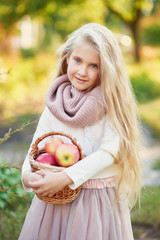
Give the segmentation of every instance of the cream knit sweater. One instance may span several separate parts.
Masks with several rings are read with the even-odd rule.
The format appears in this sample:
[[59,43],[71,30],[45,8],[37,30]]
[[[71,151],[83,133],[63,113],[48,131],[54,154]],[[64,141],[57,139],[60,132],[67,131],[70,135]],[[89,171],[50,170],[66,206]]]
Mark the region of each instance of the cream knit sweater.
[[[96,179],[109,177],[113,176],[118,177],[119,173],[118,165],[114,164],[114,160],[111,154],[115,156],[115,158],[119,150],[120,140],[119,136],[106,116],[105,116],[98,122],[90,126],[82,128],[69,127],[54,117],[51,113],[47,107],[46,107],[41,116],[35,133],[32,141],[31,146],[35,141],[36,139],[45,133],[52,131],[59,131],[70,134],[76,138],[81,146],[86,157],[77,163],[72,166],[65,169],[64,171],[73,181],[75,183],[69,186],[73,189],[78,187],[82,184],[89,179]],[[27,170],[31,171],[31,167],[29,161],[28,155],[30,151],[30,147],[22,167],[22,180],[23,178],[23,173]],[[44,141],[39,143],[39,147],[44,147]],[[28,191],[31,189],[24,188]],[[105,151],[112,153],[110,154]]]

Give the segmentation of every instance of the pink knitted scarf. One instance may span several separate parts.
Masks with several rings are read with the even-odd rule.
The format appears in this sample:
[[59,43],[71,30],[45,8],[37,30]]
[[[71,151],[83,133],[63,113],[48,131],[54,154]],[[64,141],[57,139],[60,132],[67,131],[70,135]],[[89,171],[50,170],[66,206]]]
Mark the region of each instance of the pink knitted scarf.
[[74,127],[84,127],[89,126],[99,121],[103,117],[105,113],[105,109],[103,101],[100,87],[98,86],[89,91],[79,91],[73,87],[68,79],[67,74],[64,74],[53,81],[47,93],[46,98],[46,104],[50,111],[56,118],[64,123],[69,126]]

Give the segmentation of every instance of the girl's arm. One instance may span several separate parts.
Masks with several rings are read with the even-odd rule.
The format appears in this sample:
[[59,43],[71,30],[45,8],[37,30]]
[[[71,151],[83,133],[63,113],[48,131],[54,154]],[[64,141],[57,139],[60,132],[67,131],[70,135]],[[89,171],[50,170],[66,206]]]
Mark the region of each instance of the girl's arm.
[[23,184],[27,187],[25,188],[30,188],[30,180],[32,182],[41,180],[43,177],[42,176],[35,173],[29,171],[25,171],[23,175]]
[[[37,180],[38,180],[38,177],[33,173],[32,172],[31,166],[29,162],[29,152],[30,154],[32,144],[34,143],[36,139],[46,133],[51,131],[51,124],[50,119],[49,112],[47,108],[45,108],[39,120],[39,122],[36,130],[29,148],[28,153],[26,157],[22,166],[22,183],[25,190],[29,192],[33,190],[30,188],[29,188],[28,184],[26,185],[27,181],[26,178],[27,180],[30,176],[32,181]],[[40,149],[44,145],[43,141],[39,143],[39,145]],[[28,173],[25,173],[26,172]]]
[[[53,195],[58,191],[62,190],[64,187],[70,184],[74,184],[70,177],[66,174],[61,172],[62,173],[54,173],[50,171],[42,170],[38,171],[35,173],[33,173],[29,162],[29,152],[30,154],[32,144],[34,143],[37,138],[48,132],[52,131],[51,126],[50,113],[46,107],[41,116],[35,133],[32,141],[27,155],[22,167],[22,182],[24,187],[26,191],[31,191],[33,190],[36,194],[40,194],[44,196]],[[39,143],[38,147],[40,148],[44,146],[44,145],[43,141]]]
[[95,176],[95,175],[109,166],[113,163],[114,163],[114,157],[116,157],[119,151],[120,145],[120,138],[117,132],[109,120],[107,118],[106,123],[104,129],[104,133],[99,149],[75,164],[74,165],[63,170],[73,181],[73,184],[69,186],[73,189],[75,189],[89,179]]
[[61,191],[64,187],[68,185],[73,184],[73,182],[69,176],[66,173],[62,172],[55,173],[47,170],[40,170],[38,171],[37,172],[37,176],[38,174],[41,178],[40,180],[31,182],[33,181],[32,180],[28,182],[28,186],[33,189],[34,192],[39,195],[43,196],[47,196],[52,197],[56,192]]

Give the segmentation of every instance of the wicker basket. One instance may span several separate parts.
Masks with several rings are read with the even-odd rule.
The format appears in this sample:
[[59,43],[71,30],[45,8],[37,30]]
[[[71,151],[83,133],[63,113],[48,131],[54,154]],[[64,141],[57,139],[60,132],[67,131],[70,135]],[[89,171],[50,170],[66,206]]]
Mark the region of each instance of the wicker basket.
[[[63,167],[55,166],[50,165],[37,162],[35,159],[41,154],[45,152],[44,147],[43,149],[39,149],[38,146],[39,143],[44,139],[50,136],[56,135],[57,136],[61,135],[71,140],[72,144],[73,144],[78,148],[80,155],[80,161],[84,156],[82,150],[80,146],[77,142],[76,138],[74,138],[70,135],[66,134],[62,132],[51,132],[47,133],[38,138],[32,146],[32,147],[31,151],[29,155],[29,159],[33,172],[34,172],[41,169],[52,170],[50,171],[57,172],[61,171],[64,169]],[[43,197],[39,195],[37,195],[38,198],[43,201],[47,203],[60,204],[64,204],[72,202],[78,195],[81,189],[81,187],[77,188],[78,189],[73,190],[67,186],[61,191],[57,192],[54,196],[50,197]]]

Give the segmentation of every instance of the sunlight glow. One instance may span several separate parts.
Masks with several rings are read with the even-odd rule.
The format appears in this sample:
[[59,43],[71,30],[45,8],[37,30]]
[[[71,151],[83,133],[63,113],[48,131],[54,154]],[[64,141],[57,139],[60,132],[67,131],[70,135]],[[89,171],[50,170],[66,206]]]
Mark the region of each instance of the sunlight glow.
[[121,44],[127,47],[129,47],[131,44],[132,40],[129,36],[125,35],[122,35],[121,39],[120,40]]

